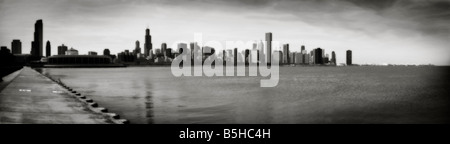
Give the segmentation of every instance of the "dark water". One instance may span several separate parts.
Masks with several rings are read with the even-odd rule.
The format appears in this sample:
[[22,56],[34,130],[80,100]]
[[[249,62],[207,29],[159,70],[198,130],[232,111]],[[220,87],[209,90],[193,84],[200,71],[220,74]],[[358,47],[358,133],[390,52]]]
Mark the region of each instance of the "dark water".
[[43,73],[59,78],[69,86],[93,99],[102,106],[118,114],[134,123],[449,123],[449,84],[449,67],[280,67],[280,80],[278,86],[271,88],[260,88],[260,77],[173,77],[169,67],[129,67],[127,68],[111,68],[43,69]]

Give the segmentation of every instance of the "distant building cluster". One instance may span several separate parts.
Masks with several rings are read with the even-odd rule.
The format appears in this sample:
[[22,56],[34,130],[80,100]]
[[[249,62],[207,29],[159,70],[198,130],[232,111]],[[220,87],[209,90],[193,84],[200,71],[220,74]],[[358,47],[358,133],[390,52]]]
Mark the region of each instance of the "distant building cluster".
[[290,49],[289,44],[284,44],[283,47],[283,51],[279,53],[281,53],[280,60],[281,58],[280,64],[301,65],[336,65],[336,55],[334,51],[331,52],[331,58],[329,54],[326,54],[325,49],[319,48],[312,49],[312,50],[308,52],[303,44],[300,48],[298,52],[294,52],[290,51]]
[[[265,34],[265,41],[256,41],[252,44],[252,48],[238,51],[238,48],[230,49],[225,49],[221,51],[216,51],[214,47],[204,46],[200,47],[196,42],[186,43],[179,43],[175,49],[168,48],[166,43],[162,43],[160,48],[153,48],[152,39],[149,27],[145,31],[143,48],[142,50],[139,40],[135,41],[135,47],[131,51],[127,49],[121,52],[117,53],[117,56],[112,54],[108,48],[104,49],[103,56],[94,51],[88,51],[87,55],[80,56],[78,50],[71,48],[63,44],[57,47],[57,54],[52,56],[51,53],[51,45],[50,41],[46,41],[46,52],[44,57],[43,53],[43,22],[41,19],[36,21],[33,41],[31,43],[31,49],[30,54],[22,54],[22,42],[18,39],[12,40],[11,45],[12,52],[5,46],[0,47],[2,54],[8,53],[14,56],[14,61],[22,64],[37,63],[57,63],[59,64],[68,63],[104,63],[139,64],[166,64],[170,63],[185,50],[190,54],[192,64],[195,62],[203,62],[208,58],[213,58],[224,63],[244,64],[259,63],[278,63],[281,65],[337,65],[336,61],[337,59],[334,51],[331,52],[331,56],[325,52],[325,49],[317,48],[307,51],[303,45],[299,48],[291,48],[289,44],[283,44],[281,50],[272,51],[273,34],[269,32]],[[348,50],[346,53],[346,65],[352,65],[352,51]]]

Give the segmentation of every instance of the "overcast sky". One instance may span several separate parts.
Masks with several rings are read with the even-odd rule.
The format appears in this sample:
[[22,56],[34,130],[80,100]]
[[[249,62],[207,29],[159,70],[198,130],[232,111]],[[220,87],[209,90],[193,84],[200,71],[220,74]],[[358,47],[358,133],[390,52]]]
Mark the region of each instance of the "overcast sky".
[[423,64],[450,65],[450,1],[426,0],[307,0],[303,1],[293,0],[197,0],[193,1],[181,0],[156,0],[152,1],[136,0],[130,1],[122,0],[0,0],[0,45],[10,48],[12,39],[18,39],[22,40],[22,53],[29,53],[34,30],[34,24],[37,19],[43,19],[44,27],[44,41],[50,40],[52,45],[52,54],[56,54],[56,49],[58,45],[64,44],[79,50],[80,54],[85,54],[89,51],[95,51],[101,54],[104,48],[109,48],[114,55],[126,49],[134,49],[136,39],[140,41],[143,49],[145,30],[149,26],[152,37],[153,48],[160,48],[162,42],[166,42],[169,47],[178,40],[194,41],[194,33],[199,32],[203,33],[203,41],[216,40],[222,42],[225,46],[225,41],[241,41],[264,40],[265,32],[272,32],[274,41],[290,44],[291,51],[299,51],[301,45],[305,45],[307,50],[319,47],[324,48],[326,53],[336,52],[338,63],[345,63],[345,51],[349,49],[353,51],[354,63],[362,64],[369,63],[381,64],[385,63],[404,64]]

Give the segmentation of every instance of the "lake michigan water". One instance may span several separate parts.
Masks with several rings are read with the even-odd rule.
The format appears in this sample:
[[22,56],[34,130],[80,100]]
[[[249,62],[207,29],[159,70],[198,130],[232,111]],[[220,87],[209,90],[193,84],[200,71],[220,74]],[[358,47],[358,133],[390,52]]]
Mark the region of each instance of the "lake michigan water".
[[59,78],[67,85],[78,91],[97,102],[100,106],[105,107],[133,123],[278,123],[405,123],[449,123],[450,86],[449,75],[450,67],[389,67],[363,66],[359,67],[280,67],[280,78],[278,86],[270,88],[260,88],[260,80],[268,78],[257,77],[173,77],[170,67],[138,67],[116,68],[46,68],[41,71],[55,78]]

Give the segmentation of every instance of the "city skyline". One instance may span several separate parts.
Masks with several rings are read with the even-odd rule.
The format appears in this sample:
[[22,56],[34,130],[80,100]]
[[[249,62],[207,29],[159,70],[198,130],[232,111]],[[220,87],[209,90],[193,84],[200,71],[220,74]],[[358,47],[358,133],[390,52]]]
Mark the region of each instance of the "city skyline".
[[[190,47],[187,50],[193,53],[191,59],[194,62],[199,59],[203,61],[210,56],[214,57],[221,56],[223,60],[227,59],[227,63],[234,63],[235,66],[239,64],[262,63],[274,63],[294,65],[338,65],[336,62],[335,52],[332,50],[332,59],[330,60],[329,54],[326,54],[324,49],[318,48],[313,49],[309,54],[307,53],[304,45],[301,46],[301,51],[297,52],[289,52],[289,44],[283,44],[283,50],[272,50],[272,46],[276,46],[279,42],[275,41],[275,45],[272,44],[272,33],[270,32],[265,33],[265,41],[260,41],[259,45],[256,41],[250,41],[245,44],[241,41],[236,43],[243,43],[241,44],[234,44],[235,49],[227,49],[228,52],[225,57],[225,52],[221,53],[215,53],[215,48],[206,45],[210,42],[200,42],[205,43],[200,47],[197,42],[189,42]],[[152,49],[151,36],[148,26],[145,30],[145,49],[144,53],[141,53],[139,40],[135,42],[136,46],[134,50],[125,49],[124,51],[117,54],[117,61],[115,61],[116,55],[109,55],[109,49],[104,49],[103,56],[108,56],[106,57],[98,58],[103,60],[96,61],[101,63],[105,62],[103,58],[111,58],[108,63],[134,63],[139,65],[141,62],[146,63],[164,63],[171,62],[176,56],[181,54],[181,49],[183,44],[187,46],[187,43],[181,42],[176,43],[178,51],[173,54],[172,55],[171,48],[167,49],[166,43],[162,43],[160,49]],[[64,59],[60,61],[54,58],[60,55],[84,55],[78,53],[78,50],[71,48],[67,51],[67,47],[63,44],[57,48],[59,54],[51,56],[51,47],[49,39],[46,43],[45,57],[42,55],[43,49],[38,47],[41,42],[38,42],[43,39],[43,19],[38,19],[35,24],[34,41],[32,41],[32,50],[29,54],[34,61],[41,58],[46,58],[40,62],[61,63],[65,63]],[[21,41],[15,39],[11,44],[13,54],[21,54]],[[245,47],[252,46],[252,51],[256,50],[257,45],[259,53],[260,54],[255,62],[250,54],[250,49],[245,48]],[[347,50],[346,59],[347,61],[345,65],[352,65],[352,59],[351,50]],[[89,50],[87,55],[96,56],[97,52]],[[196,56],[201,48],[202,53],[200,57]],[[238,47],[244,48],[243,52],[238,52]],[[8,51],[7,46],[2,46],[2,50]],[[272,53],[281,57],[272,57]],[[83,63],[83,61],[72,60],[76,63],[78,62]],[[193,38],[200,41],[203,38]],[[205,48],[210,50],[205,51],[203,49]],[[221,45],[219,49],[222,49]],[[309,60],[311,57],[312,61]]]
[[[448,38],[448,26],[438,26],[443,30],[432,33],[413,29],[405,29],[398,26],[393,29],[384,32],[367,34],[367,31],[380,30],[381,26],[375,23],[375,29],[371,25],[367,25],[360,31],[340,25],[333,27],[325,25],[313,26],[304,19],[300,22],[296,19],[281,12],[273,10],[274,5],[282,6],[293,2],[289,1],[277,2],[261,2],[261,5],[249,6],[240,2],[232,3],[221,1],[200,3],[204,5],[215,5],[220,10],[212,10],[210,14],[204,14],[196,15],[206,18],[201,22],[199,18],[193,19],[187,23],[186,18],[181,17],[173,19],[178,11],[159,11],[162,7],[168,10],[182,6],[190,9],[183,9],[187,18],[192,18],[192,13],[199,14],[198,1],[192,1],[192,4],[181,2],[177,6],[170,2],[156,2],[151,6],[146,2],[136,1],[125,3],[115,2],[107,3],[80,1],[49,3],[49,1],[28,2],[18,1],[1,1],[0,10],[2,14],[0,18],[0,45],[4,45],[11,49],[10,44],[13,39],[20,39],[22,43],[22,53],[28,53],[31,49],[32,34],[34,30],[32,24],[38,19],[43,19],[45,33],[43,41],[50,40],[53,45],[65,44],[78,50],[83,54],[93,51],[100,53],[106,48],[110,49],[112,54],[116,54],[126,49],[131,50],[135,48],[134,42],[138,39],[141,43],[140,47],[144,49],[144,34],[142,30],[146,28],[146,23],[150,29],[153,43],[157,46],[167,42],[169,48],[177,40],[193,41],[194,32],[202,32],[204,36],[204,41],[217,40],[223,43],[227,40],[235,41],[240,40],[245,41],[262,40],[266,39],[262,35],[268,32],[274,33],[272,41],[279,41],[283,44],[288,43],[290,51],[299,52],[301,46],[305,44],[307,51],[320,47],[331,51],[335,51],[338,56],[337,63],[345,63],[345,57],[346,50],[351,49],[354,53],[353,61],[360,64],[372,63],[379,64],[387,63],[398,64],[424,64],[449,65],[449,59],[446,55],[449,51],[445,38]],[[29,19],[25,18],[10,20],[14,16],[23,16],[20,14],[29,13],[28,9],[12,14],[11,8],[18,7],[27,7],[45,4],[50,9],[41,13],[34,13],[23,17],[36,17]],[[359,6],[355,4],[346,5],[342,2],[333,2],[327,3],[322,6],[314,2],[302,1],[303,4],[308,4],[324,11],[330,3],[339,6],[348,6],[352,10],[360,12],[371,12],[371,8],[360,9],[368,5]],[[243,7],[257,11],[229,17],[236,12],[221,11],[227,8],[242,11]],[[136,12],[141,12],[145,15],[152,13],[142,9],[154,6],[156,11],[146,18]],[[67,8],[63,12],[69,15],[63,18],[58,14],[49,14],[64,8]],[[79,10],[87,10],[94,13],[90,16],[82,18],[83,23],[73,23],[88,14]],[[124,7],[117,12],[107,13],[105,8]],[[227,21],[240,22],[250,22],[240,27]],[[118,14],[120,22],[109,19],[113,14]],[[390,25],[391,19],[377,17],[385,23]],[[283,50],[278,47],[273,47],[272,51]],[[440,23],[448,20],[436,18]],[[423,3],[413,3],[408,5],[416,6]],[[397,54],[408,55],[404,57],[398,57]],[[262,10],[269,10],[270,13],[263,13]],[[264,23],[263,27],[254,23]],[[52,50],[52,55],[56,55],[56,50]],[[239,48],[239,51],[252,48]],[[129,13],[132,18],[125,18]],[[387,6],[394,7],[396,3]],[[137,8],[130,11],[130,7]],[[234,47],[227,47],[227,49],[234,49]],[[359,11],[352,8],[360,8]],[[160,18],[164,15],[168,18]],[[359,19],[352,22],[360,22]],[[410,34],[409,38],[404,34]],[[223,7],[218,5],[224,3]],[[345,14],[346,12],[336,14]],[[406,3],[402,1],[398,3]]]

